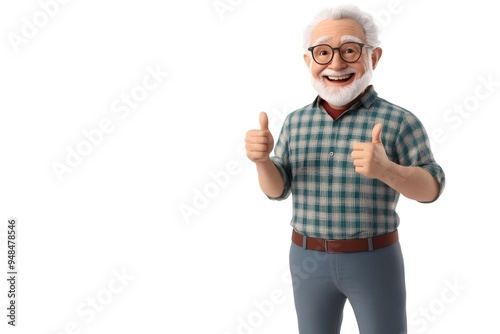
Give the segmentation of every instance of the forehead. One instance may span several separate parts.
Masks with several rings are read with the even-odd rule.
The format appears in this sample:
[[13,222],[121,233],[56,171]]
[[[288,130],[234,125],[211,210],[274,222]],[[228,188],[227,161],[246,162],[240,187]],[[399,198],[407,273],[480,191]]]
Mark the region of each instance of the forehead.
[[322,21],[315,27],[312,34],[311,43],[315,43],[319,38],[330,37],[333,44],[340,44],[342,36],[353,36],[358,37],[361,41],[366,42],[364,29],[362,27],[356,20],[348,18],[344,18],[342,19],[335,19],[337,20],[330,19]]

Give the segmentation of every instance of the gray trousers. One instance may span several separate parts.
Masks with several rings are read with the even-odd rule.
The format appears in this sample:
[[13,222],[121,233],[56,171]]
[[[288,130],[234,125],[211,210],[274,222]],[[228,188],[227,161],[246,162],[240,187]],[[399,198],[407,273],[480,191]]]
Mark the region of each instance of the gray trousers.
[[299,330],[300,334],[339,334],[342,322],[343,310],[346,300],[350,302],[357,321],[360,334],[407,334],[406,307],[406,296],[404,272],[404,263],[399,242],[390,246],[372,251],[349,253],[327,253],[305,249],[292,243],[290,251],[290,266]]

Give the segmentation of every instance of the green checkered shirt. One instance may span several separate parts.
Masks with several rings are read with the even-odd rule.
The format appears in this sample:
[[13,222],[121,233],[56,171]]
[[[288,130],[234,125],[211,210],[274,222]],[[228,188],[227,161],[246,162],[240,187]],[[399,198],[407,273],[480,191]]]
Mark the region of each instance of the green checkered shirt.
[[385,234],[393,231],[399,226],[399,217],[395,210],[400,194],[378,179],[372,179],[356,173],[351,156],[354,142],[372,142],[371,132],[375,124],[383,123],[381,139],[390,160],[402,166],[418,166],[428,171],[440,184],[440,195],[445,185],[445,177],[442,169],[433,158],[427,134],[422,124],[414,114],[379,97],[371,85],[366,92],[359,101],[336,120],[332,119],[323,108],[319,97],[311,104],[289,114],[284,123],[275,148],[275,156],[270,157],[280,172],[285,184],[284,192],[277,200],[286,199],[292,192],[293,202],[293,214],[291,225],[298,232],[307,236],[329,239],[350,239],[365,238]]

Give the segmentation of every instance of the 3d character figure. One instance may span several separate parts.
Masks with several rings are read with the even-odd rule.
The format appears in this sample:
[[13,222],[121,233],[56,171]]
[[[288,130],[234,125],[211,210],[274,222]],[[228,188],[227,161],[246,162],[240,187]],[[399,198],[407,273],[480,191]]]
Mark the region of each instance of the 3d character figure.
[[[255,163],[261,189],[271,199],[284,200],[292,193],[293,203],[290,267],[299,329],[300,334],[329,334],[340,333],[344,304],[349,299],[361,334],[396,334],[407,333],[404,264],[397,230],[400,220],[395,210],[399,195],[424,203],[434,202],[440,195],[445,185],[444,172],[434,159],[426,132],[421,122],[413,113],[379,97],[370,81],[382,54],[378,39],[378,29],[370,15],[353,6],[341,6],[321,11],[305,31],[304,60],[310,72],[312,83],[319,95],[312,103],[289,114],[283,125],[275,148],[273,138],[268,128],[268,119],[266,113],[260,113],[260,129],[248,131],[246,137],[246,150],[248,158]],[[273,147],[275,155],[270,157]]]

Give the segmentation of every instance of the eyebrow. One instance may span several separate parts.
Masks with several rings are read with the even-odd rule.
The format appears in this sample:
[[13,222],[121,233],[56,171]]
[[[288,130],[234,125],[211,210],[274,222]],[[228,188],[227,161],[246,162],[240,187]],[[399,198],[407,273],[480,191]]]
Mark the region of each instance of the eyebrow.
[[[349,35],[345,35],[341,37],[341,44],[347,42],[354,42],[363,43],[361,39],[355,36]],[[317,45],[322,44],[328,42],[332,40],[332,37],[326,36],[322,36],[324,37],[321,37],[314,42],[313,45]]]
[[342,36],[341,43],[348,42],[354,42],[363,43],[361,39],[355,36],[349,35]]
[[332,38],[328,36],[323,36],[325,37],[321,37],[314,42],[313,45],[316,45],[331,41],[332,39]]

